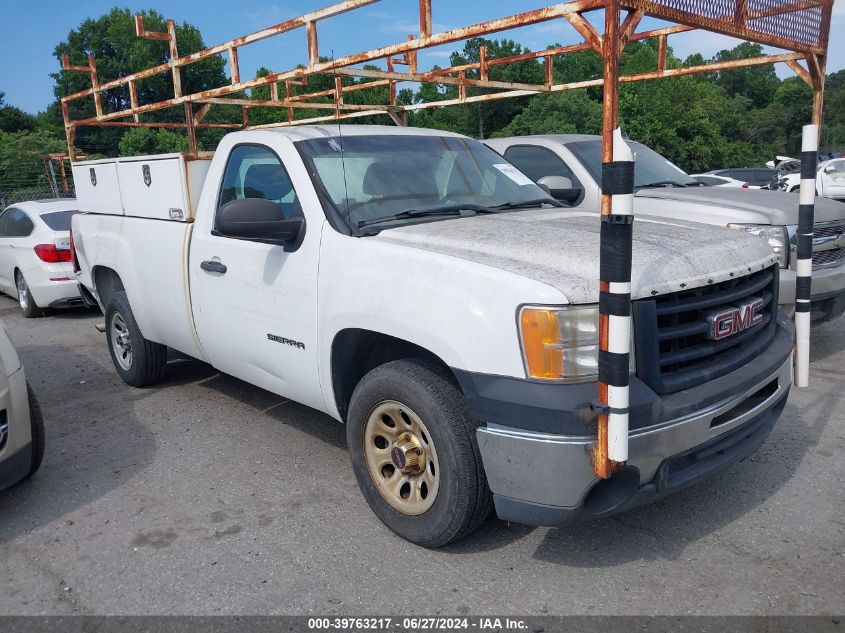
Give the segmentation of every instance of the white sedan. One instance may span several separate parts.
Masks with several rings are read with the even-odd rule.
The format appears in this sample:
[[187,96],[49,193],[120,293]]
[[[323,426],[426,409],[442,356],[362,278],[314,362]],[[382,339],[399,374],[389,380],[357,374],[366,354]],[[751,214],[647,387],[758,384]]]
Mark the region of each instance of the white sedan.
[[59,308],[83,305],[72,268],[70,245],[70,232],[71,217],[76,211],[76,199],[47,200],[16,203],[6,208],[0,215],[0,290],[18,299],[24,317],[41,316],[43,308]]
[[39,406],[26,380],[26,376],[18,355],[1,321],[0,324],[0,409],[2,413],[0,417],[0,490],[34,474],[40,466],[44,455],[45,439],[44,426]]

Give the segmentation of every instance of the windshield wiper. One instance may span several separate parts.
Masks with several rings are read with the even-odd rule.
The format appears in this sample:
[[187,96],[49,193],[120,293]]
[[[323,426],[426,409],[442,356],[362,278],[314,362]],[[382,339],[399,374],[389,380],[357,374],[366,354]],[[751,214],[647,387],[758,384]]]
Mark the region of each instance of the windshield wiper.
[[647,188],[670,187],[687,187],[688,185],[675,181],[669,180],[665,180],[661,181],[658,181],[642,185],[639,185],[635,188],[640,189]]
[[462,211],[471,211],[477,214],[488,213],[497,213],[498,209],[472,204],[458,204],[426,209],[412,209],[404,211],[385,217],[359,221],[357,225],[360,228],[391,221],[404,219],[447,215],[458,216],[462,214]]
[[490,207],[493,209],[520,209],[525,208],[538,207],[545,203],[557,207],[561,207],[568,206],[556,200],[549,198],[541,198],[525,201],[511,201]]

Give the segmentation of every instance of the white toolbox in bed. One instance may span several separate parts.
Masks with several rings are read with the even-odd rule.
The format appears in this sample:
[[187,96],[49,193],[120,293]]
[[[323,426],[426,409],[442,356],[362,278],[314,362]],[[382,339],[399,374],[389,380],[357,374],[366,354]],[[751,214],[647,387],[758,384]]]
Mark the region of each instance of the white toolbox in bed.
[[86,161],[73,164],[74,183],[80,211],[179,221],[193,221],[202,187],[210,165],[210,157],[195,158],[176,153],[158,155]]

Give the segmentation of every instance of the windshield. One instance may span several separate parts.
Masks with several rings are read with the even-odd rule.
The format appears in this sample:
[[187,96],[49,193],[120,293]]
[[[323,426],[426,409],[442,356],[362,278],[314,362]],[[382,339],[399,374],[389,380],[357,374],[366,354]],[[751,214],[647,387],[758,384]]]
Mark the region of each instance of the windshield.
[[51,229],[55,231],[69,231],[71,227],[71,217],[78,212],[75,210],[66,210],[64,211],[53,212],[41,214],[40,217],[47,225]]
[[515,208],[521,203],[557,204],[548,194],[492,150],[477,141],[465,138],[415,135],[409,134],[335,137],[300,141],[296,144],[309,166],[316,186],[324,190],[336,210],[354,230],[374,223],[386,228],[432,220],[442,220],[489,211],[494,207]]
[[[635,174],[634,183],[635,189],[650,186],[700,186],[698,182],[681,169],[653,150],[638,142],[627,141],[635,155]],[[566,146],[582,163],[597,183],[601,183],[601,164],[602,143],[600,139],[568,143]]]

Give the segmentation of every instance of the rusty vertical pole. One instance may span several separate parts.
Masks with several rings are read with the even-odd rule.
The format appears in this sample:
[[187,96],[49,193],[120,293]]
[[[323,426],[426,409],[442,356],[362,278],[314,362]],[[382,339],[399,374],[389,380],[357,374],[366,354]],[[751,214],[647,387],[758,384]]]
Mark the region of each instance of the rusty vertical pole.
[[174,97],[178,98],[182,96],[181,74],[180,66],[176,65],[176,61],[179,57],[176,36],[175,20],[169,19],[166,22],[168,38],[169,50],[172,73],[172,78],[174,89]]
[[60,175],[62,180],[63,192],[68,195],[69,192],[69,188],[65,166],[65,161],[64,157],[59,158]]
[[420,26],[420,37],[425,38],[430,37],[432,32],[432,21],[431,0],[419,0]]
[[598,396],[598,423],[594,465],[596,476],[605,479],[610,477],[616,465],[628,459],[629,368],[631,329],[631,275],[634,165],[632,152],[622,138],[618,125],[619,0],[607,0],[605,7],[605,32],[602,43],[604,68],[601,224],[600,243]]
[[309,65],[313,66],[319,63],[319,58],[318,39],[316,25],[316,21],[307,21],[306,26],[307,42],[309,61]]
[[[290,79],[284,81],[285,91],[285,97],[288,103],[292,96],[292,87]],[[294,112],[292,107],[287,107],[287,114],[288,122],[292,122],[294,119]]]
[[667,48],[667,35],[661,34],[658,38],[658,70],[662,72],[666,70]]
[[188,152],[193,155],[196,155],[198,150],[196,139],[193,110],[190,102],[185,102],[184,106],[186,126],[186,130],[188,139]]

